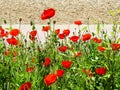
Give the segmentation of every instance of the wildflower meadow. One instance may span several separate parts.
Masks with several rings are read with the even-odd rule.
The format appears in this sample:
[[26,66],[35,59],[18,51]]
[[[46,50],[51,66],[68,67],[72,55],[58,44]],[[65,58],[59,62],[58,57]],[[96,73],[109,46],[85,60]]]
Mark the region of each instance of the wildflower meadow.
[[[42,31],[45,35],[45,41],[43,44],[38,37],[41,36],[36,29],[35,23],[32,21],[30,22],[31,30],[25,35],[22,33],[20,28],[15,28],[11,26],[9,27],[3,28],[1,23],[0,30],[0,90],[120,90],[120,35],[120,31],[119,20],[113,19],[112,30],[109,35],[109,30],[100,29],[105,26],[105,22],[98,22],[95,32],[91,32],[87,26],[80,28],[84,23],[80,20],[75,20],[73,23],[75,27],[74,33],[68,28],[61,30],[60,28],[56,28],[55,26],[57,22],[51,19],[56,15],[56,10],[53,8],[48,8],[44,10],[40,16],[40,20],[46,21],[46,25],[43,24]],[[1,21],[5,24],[8,22],[5,20]],[[120,9],[115,13],[120,14]],[[19,20],[20,24],[22,21],[22,17]]]

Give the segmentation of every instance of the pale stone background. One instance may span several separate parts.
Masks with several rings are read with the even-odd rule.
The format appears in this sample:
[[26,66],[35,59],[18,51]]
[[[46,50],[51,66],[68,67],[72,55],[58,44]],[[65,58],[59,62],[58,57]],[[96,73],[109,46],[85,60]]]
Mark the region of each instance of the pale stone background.
[[[78,35],[78,31],[79,29],[77,25],[71,24],[69,25],[57,25],[53,28],[58,29],[60,29],[60,33],[62,33],[64,29],[69,29],[70,30],[70,34],[69,37],[73,35],[73,31],[75,34],[76,35]],[[40,43],[44,43],[46,40],[46,38],[45,38],[47,35],[47,33],[43,31],[42,30],[43,25],[36,24],[37,36],[38,40],[42,42]],[[26,24],[28,25],[21,25],[21,28],[20,29],[23,35],[25,35],[25,37],[28,41],[29,39],[29,33],[32,29],[30,25]],[[104,30],[106,33],[107,31],[107,35],[110,39],[111,38],[112,41],[111,34],[112,30],[112,26],[114,26],[110,24],[108,25],[108,24],[103,27],[101,27],[102,32]],[[90,26],[86,25],[81,25],[80,28],[82,31],[82,28],[87,27],[87,30],[91,32],[88,33],[92,33],[92,32],[96,33],[97,31],[96,27],[97,29],[97,25],[88,25]],[[15,24],[11,26],[14,28],[19,28],[19,25],[17,24]],[[3,25],[3,28],[9,27],[9,25]],[[118,36],[116,37],[120,37],[120,33],[115,34]],[[100,38],[102,38],[100,33],[99,39]],[[118,25],[118,28],[120,28],[120,25]],[[113,39],[114,41],[114,38]]]
[[[0,18],[3,18],[7,20],[9,24],[10,20],[12,23],[12,24],[16,24],[18,23],[18,19],[20,18],[24,19],[22,21],[23,24],[30,24],[28,23],[32,20],[34,20],[35,23],[40,24],[44,24],[48,23],[45,21],[47,20],[43,21],[40,19],[40,15],[43,11],[45,9],[50,8],[50,7],[55,9],[56,10],[56,14],[54,18],[53,16],[53,20],[56,20],[58,24],[72,24],[74,20],[82,20],[84,24],[87,24],[88,22],[88,18],[90,18],[90,23],[95,23],[92,19],[96,20],[103,21],[108,24],[108,23],[112,23],[110,21],[111,16],[108,13],[109,10],[113,10],[120,9],[120,0],[0,0]],[[117,17],[119,20],[120,16],[120,15],[118,15]]]

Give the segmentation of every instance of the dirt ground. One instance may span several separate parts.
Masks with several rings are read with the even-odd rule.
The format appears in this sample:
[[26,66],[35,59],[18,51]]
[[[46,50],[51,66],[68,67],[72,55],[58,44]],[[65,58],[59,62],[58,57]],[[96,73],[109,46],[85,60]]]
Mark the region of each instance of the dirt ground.
[[[4,18],[5,19],[10,23],[10,20],[12,24],[17,24],[19,20],[19,18],[22,18],[22,23],[25,24],[30,24],[28,23],[32,20],[34,20],[35,23],[40,24],[44,24],[48,23],[45,21],[47,20],[43,21],[40,19],[40,16],[44,9],[50,8],[54,8],[56,10],[56,14],[54,18],[52,19],[57,21],[57,24],[72,24],[74,20],[82,20],[84,24],[91,23],[97,23],[94,21],[103,21],[106,23],[111,23],[110,18],[111,20],[111,16],[108,14],[109,10],[114,10],[120,9],[120,0],[0,0],[0,18]],[[117,18],[120,19],[120,15],[118,15]],[[90,18],[89,22],[88,23],[88,18]]]

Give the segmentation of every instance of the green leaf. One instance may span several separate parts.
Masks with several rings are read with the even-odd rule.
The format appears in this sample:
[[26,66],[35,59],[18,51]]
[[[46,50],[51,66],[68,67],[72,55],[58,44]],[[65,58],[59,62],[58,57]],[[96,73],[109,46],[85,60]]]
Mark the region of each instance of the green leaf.
[[98,22],[97,27],[97,34],[101,33],[100,32],[100,24]]
[[102,27],[103,29],[105,24],[103,21],[101,25]]
[[60,68],[56,65],[55,68],[57,70]]
[[4,29],[8,30],[12,30],[13,29],[11,25],[10,27]]
[[120,33],[120,29],[119,28],[118,33]]
[[119,43],[120,42],[120,38],[116,41]]
[[87,30],[87,26],[86,26],[82,28],[82,31],[86,31]]
[[112,31],[111,34],[113,37],[115,35],[114,31]]

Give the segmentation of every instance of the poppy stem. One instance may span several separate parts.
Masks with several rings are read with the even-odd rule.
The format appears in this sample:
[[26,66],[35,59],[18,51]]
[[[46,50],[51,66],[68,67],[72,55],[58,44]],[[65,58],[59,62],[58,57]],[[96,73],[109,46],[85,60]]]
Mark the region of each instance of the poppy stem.
[[84,82],[84,90],[87,90],[86,83],[86,79]]
[[113,51],[113,56],[112,65],[111,69],[112,69],[111,79],[112,81],[111,82],[112,86],[112,90],[114,90],[115,83],[114,78],[115,80],[114,75],[114,70],[115,66],[114,68],[115,60],[115,51]]

